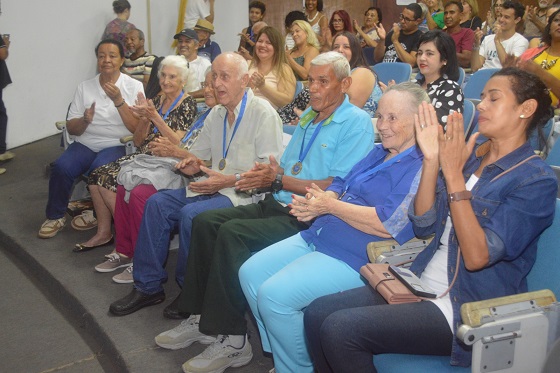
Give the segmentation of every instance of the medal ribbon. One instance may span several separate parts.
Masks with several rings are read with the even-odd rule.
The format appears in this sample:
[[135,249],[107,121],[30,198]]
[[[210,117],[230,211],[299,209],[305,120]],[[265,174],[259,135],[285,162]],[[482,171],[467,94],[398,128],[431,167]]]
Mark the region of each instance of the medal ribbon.
[[416,149],[416,145],[411,147],[400,153],[396,156],[370,169],[354,175],[346,180],[343,188],[343,192],[339,198],[340,200],[344,196],[349,188],[352,184],[361,182],[373,174],[382,170],[383,169],[388,167],[406,156]]
[[[300,149],[298,160],[299,163],[302,163],[309,151],[312,145],[319,133],[322,127],[328,125],[332,120],[334,113],[327,118],[320,122],[317,126],[311,138],[306,147],[305,144],[305,135],[307,130],[311,125],[310,123],[306,128]],[[310,117],[315,113],[311,110],[303,119],[302,117],[302,126],[304,126],[310,122]],[[303,123],[305,121],[307,123]],[[305,146],[305,150],[304,147]]]
[[[163,103],[162,104],[158,111],[160,116],[162,116],[163,120],[165,121],[168,117],[171,111],[182,97],[183,97],[184,93],[184,91],[181,91],[180,95],[175,99],[166,112],[165,115],[162,115]],[[154,134],[158,133],[158,131],[157,126],[156,128],[154,124],[154,131],[153,129]]]
[[181,141],[182,145],[186,144],[190,137],[192,137],[193,133],[204,125],[204,121],[212,109],[210,107],[208,110],[198,117],[197,121],[190,127],[188,132],[185,135]]
[[226,111],[226,115],[224,119],[223,134],[223,159],[226,159],[229,148],[244,114],[246,104],[247,100],[247,92],[245,92],[242,101],[239,113],[234,127],[232,135],[226,149],[226,135],[227,117],[228,115]]

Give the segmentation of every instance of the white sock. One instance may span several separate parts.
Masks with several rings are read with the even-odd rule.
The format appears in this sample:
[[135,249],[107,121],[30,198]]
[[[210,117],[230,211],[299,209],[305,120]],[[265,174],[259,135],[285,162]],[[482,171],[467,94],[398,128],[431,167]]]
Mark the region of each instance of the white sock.
[[229,341],[231,346],[239,349],[243,347],[245,342],[245,335],[229,335]]

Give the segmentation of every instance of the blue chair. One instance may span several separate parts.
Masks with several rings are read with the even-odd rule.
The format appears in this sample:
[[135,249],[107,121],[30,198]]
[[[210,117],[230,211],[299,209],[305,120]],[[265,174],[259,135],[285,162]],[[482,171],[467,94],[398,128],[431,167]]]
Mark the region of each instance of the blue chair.
[[549,152],[545,160],[546,163],[552,166],[559,166],[560,168],[560,140],[557,140],[552,147]]
[[474,120],[476,111],[474,104],[469,100],[464,100],[463,118],[464,122],[464,130],[465,138],[467,138],[470,134],[470,130]]
[[[560,295],[560,262],[560,253],[557,249],[560,241],[560,199],[557,199],[554,220],[552,224],[541,236],[538,242],[538,248],[536,262],[527,277],[528,289],[532,291],[543,289],[549,289],[556,295]],[[378,372],[383,373],[398,373],[413,372],[417,373],[448,372],[471,372],[471,368],[456,367],[449,365],[450,357],[436,356],[394,354],[382,354],[375,356],[374,361],[375,366]]]
[[486,83],[495,72],[499,71],[499,69],[481,69],[474,73],[470,78],[466,84],[463,90],[465,98],[474,99],[479,99],[483,89]]
[[294,95],[294,100],[297,96],[304,88],[302,81],[296,81],[296,87]]
[[465,77],[465,72],[463,68],[461,67],[459,67],[459,78],[457,79],[457,83],[462,87],[464,83]]
[[412,73],[412,69],[410,64],[406,63],[398,62],[390,62],[392,63],[382,62],[371,67],[377,75],[379,80],[387,85],[390,80],[394,80],[396,83],[400,83],[404,82],[409,81]]

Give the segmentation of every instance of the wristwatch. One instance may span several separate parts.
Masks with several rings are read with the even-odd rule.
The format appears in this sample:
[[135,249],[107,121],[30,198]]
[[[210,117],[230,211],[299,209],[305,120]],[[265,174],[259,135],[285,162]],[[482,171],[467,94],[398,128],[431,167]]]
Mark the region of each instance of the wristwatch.
[[472,198],[472,194],[470,191],[464,190],[464,191],[452,193],[448,194],[448,201],[449,203],[453,202],[457,202],[463,200],[471,200]]
[[274,181],[272,182],[271,187],[272,191],[274,192],[278,192],[282,190],[283,188],[282,177],[284,176],[281,174],[277,174]]

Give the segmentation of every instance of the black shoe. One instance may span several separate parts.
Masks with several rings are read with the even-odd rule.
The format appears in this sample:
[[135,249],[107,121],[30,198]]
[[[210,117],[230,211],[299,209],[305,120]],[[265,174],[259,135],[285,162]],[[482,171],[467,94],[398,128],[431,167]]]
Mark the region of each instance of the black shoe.
[[190,315],[190,313],[184,312],[179,312],[178,306],[180,295],[178,295],[163,311],[163,315],[165,318],[172,319],[187,319]]
[[135,312],[145,307],[158,304],[164,301],[165,297],[164,291],[149,295],[141,292],[134,287],[129,294],[123,298],[111,304],[109,310],[113,315],[122,316],[130,314]]

